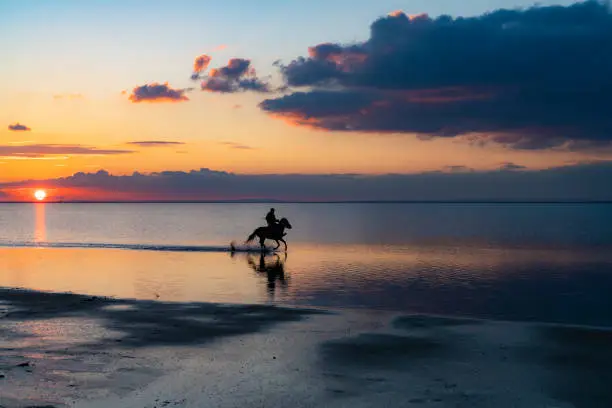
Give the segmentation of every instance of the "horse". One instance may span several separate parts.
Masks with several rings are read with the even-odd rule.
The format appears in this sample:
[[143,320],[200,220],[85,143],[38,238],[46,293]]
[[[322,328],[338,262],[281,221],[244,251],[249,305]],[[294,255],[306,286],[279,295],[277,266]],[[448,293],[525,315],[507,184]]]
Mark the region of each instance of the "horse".
[[259,237],[259,241],[261,246],[261,250],[264,251],[266,246],[264,245],[265,239],[268,239],[276,241],[277,245],[274,249],[278,249],[281,241],[285,247],[285,252],[287,249],[287,243],[283,238],[285,234],[284,232],[285,228],[288,229],[292,229],[292,226],[286,218],[282,218],[278,224],[272,226],[260,227],[254,230],[254,232],[247,238],[246,243],[253,241],[257,237]]

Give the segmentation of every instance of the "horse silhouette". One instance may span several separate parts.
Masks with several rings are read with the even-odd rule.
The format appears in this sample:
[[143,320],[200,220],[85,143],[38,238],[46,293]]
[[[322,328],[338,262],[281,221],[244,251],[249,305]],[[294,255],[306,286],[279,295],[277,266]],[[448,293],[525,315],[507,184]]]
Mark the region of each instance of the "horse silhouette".
[[256,228],[253,233],[247,238],[246,243],[253,241],[257,237],[259,237],[259,240],[262,251],[264,251],[265,247],[264,243],[266,239],[272,240],[276,241],[277,246],[273,249],[278,249],[281,241],[284,245],[287,251],[287,243],[283,238],[285,235],[285,229],[292,229],[292,226],[286,218],[282,218],[278,224],[270,226]]

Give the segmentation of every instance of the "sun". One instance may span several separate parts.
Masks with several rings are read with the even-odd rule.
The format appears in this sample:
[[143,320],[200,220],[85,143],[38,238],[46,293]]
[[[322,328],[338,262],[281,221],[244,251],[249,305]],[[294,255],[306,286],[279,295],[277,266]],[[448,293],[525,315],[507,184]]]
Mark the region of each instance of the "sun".
[[34,194],[34,197],[39,201],[43,201],[47,196],[47,194],[45,190],[36,190]]

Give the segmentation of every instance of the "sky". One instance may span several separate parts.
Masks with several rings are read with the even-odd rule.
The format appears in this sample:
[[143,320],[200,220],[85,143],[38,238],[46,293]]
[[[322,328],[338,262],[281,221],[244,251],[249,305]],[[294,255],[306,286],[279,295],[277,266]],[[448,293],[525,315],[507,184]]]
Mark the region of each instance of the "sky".
[[381,0],[289,1],[97,1],[0,0],[0,46],[5,56],[0,67],[0,201],[31,200],[36,189],[47,189],[49,200],[197,200],[252,199],[307,200],[552,199],[611,200],[612,117],[609,113],[612,85],[612,16],[604,2],[544,1],[502,0]]

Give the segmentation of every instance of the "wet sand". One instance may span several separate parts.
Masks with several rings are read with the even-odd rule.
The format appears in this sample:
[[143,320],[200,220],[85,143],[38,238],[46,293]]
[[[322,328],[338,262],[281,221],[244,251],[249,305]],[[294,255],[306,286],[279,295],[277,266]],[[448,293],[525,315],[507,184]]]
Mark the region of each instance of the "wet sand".
[[302,309],[255,305],[230,305],[195,303],[168,303],[0,289],[0,407],[52,406],[57,407],[372,407],[580,407],[612,407],[612,389],[608,382],[612,371],[612,331],[593,328],[474,320],[368,311]]

